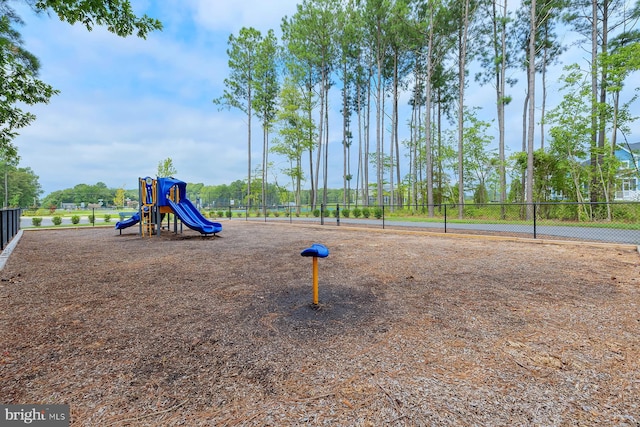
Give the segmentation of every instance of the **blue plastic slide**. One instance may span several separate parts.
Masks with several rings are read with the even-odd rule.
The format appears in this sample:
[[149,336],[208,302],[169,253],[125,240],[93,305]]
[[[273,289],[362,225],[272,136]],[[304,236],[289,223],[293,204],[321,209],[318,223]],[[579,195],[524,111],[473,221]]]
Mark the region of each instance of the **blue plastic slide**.
[[221,229],[217,231],[222,231],[222,224],[218,222],[213,222],[209,220],[205,217],[202,214],[193,204],[190,200],[185,198],[186,199],[182,199],[180,203],[185,205],[189,210],[191,210],[198,219],[205,224],[215,226],[213,227],[219,228]]
[[202,215],[188,199],[182,199],[178,204],[167,198],[167,202],[179,219],[188,227],[203,234],[216,234],[222,230],[222,225],[216,222],[212,222],[203,217]]
[[125,220],[120,221],[116,223],[115,228],[116,230],[120,230],[125,228],[130,227],[136,224],[140,221],[140,217],[139,212],[137,212],[129,218]]

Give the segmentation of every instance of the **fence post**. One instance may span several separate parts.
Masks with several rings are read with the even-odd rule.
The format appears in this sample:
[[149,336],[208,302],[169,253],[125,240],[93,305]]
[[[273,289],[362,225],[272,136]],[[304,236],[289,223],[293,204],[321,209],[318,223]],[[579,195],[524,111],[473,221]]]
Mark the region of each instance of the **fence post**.
[[447,233],[447,205],[445,202],[444,207],[444,232]]
[[339,203],[337,204],[336,205],[336,218],[337,226],[340,226],[340,207]]
[[322,225],[324,225],[324,204],[321,204],[320,210],[321,224]]
[[382,228],[385,229],[385,206],[383,203],[382,208]]
[[0,212],[0,250],[4,250],[5,242],[5,216],[6,210],[4,207]]
[[534,201],[533,206],[533,227],[534,229],[533,236],[535,240],[537,237],[537,219],[536,204]]

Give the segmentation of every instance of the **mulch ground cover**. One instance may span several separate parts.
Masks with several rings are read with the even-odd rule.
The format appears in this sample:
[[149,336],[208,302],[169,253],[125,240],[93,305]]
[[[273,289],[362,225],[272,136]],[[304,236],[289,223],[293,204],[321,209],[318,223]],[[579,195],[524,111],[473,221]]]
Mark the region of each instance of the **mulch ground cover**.
[[[0,275],[0,404],[70,404],[72,426],[282,426],[286,425],[403,426],[554,426],[640,426],[640,259],[635,247],[546,242],[341,227],[255,223],[231,219],[218,237],[204,237],[186,228],[180,235],[165,231],[158,237],[139,237],[135,226],[120,233],[110,228],[25,231]],[[312,305],[312,261],[299,253],[316,241],[327,245],[331,255],[319,261],[320,305]]]

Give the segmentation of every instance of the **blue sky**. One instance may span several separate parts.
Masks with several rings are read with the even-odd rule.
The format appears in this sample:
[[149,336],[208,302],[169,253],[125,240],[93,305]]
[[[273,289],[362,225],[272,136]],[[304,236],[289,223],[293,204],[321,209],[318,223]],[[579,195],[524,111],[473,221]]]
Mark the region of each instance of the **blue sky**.
[[[16,139],[22,167],[31,167],[38,176],[44,194],[82,184],[102,182],[113,188],[137,189],[137,178],[156,174],[158,162],[171,157],[177,172],[176,178],[187,182],[217,185],[247,178],[246,117],[237,111],[220,111],[211,101],[223,93],[223,82],[228,73],[226,49],[229,35],[250,26],[264,33],[273,28],[279,36],[281,18],[295,14],[297,0],[266,1],[262,0],[225,1],[217,0],[132,0],[134,8],[138,14],[146,13],[163,21],[164,31],[149,34],[146,40],[135,37],[120,38],[99,27],[88,33],[83,26],[60,22],[56,16],[36,15],[26,8],[18,9],[26,23],[21,30],[27,48],[42,60],[40,78],[61,91],[50,103],[32,108],[38,119]],[[342,179],[340,101],[336,98],[334,102],[330,140],[330,188],[342,187]],[[510,92],[514,99],[507,110],[507,141],[511,152],[520,150],[523,88],[521,84]],[[495,116],[494,93],[491,87],[480,87],[471,79],[466,100],[468,106],[484,106],[484,114],[489,121]],[[556,105],[559,86],[557,80],[562,68],[561,63],[550,70],[548,108]],[[254,120],[253,168],[261,162],[262,135],[259,124]],[[574,48],[563,56],[563,63],[584,62],[587,52]],[[407,134],[406,123],[409,116],[407,112],[401,115],[401,139]],[[275,171],[288,165],[282,160],[271,155]],[[560,37],[567,44],[575,40],[577,36],[568,32]],[[354,173],[357,164],[354,151],[351,169]],[[278,182],[283,185],[288,180],[280,175]],[[640,141],[637,132],[630,142]],[[400,104],[406,105],[406,93]],[[637,102],[635,111],[640,114]]]
[[[151,33],[146,40],[134,37],[120,38],[99,27],[88,33],[83,26],[60,22],[56,16],[35,15],[27,8],[19,9],[26,24],[21,30],[27,48],[41,59],[40,78],[61,91],[48,105],[40,105],[30,109],[38,119],[16,139],[22,167],[31,167],[38,176],[45,195],[53,191],[72,187],[77,184],[103,182],[111,187],[137,188],[137,177],[155,176],[159,161],[171,157],[181,181],[211,184],[229,183],[245,177],[247,168],[246,125],[241,115],[234,112],[218,111],[212,100],[222,94],[224,79],[228,73],[226,52],[228,36],[244,26],[252,26],[264,32],[271,28],[279,31],[282,16],[295,14],[296,0],[252,0],[239,2],[196,0],[134,1],[136,13],[146,13],[163,21],[164,31]],[[254,164],[258,163],[260,152],[256,151]]]

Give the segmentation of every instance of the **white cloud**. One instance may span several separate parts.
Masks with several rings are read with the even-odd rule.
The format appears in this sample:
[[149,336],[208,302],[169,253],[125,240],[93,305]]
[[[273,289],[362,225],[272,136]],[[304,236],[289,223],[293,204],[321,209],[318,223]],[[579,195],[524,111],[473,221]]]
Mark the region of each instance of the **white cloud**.
[[281,19],[285,16],[292,16],[296,11],[297,0],[247,0],[239,2],[202,0],[187,0],[187,4],[194,8],[195,12],[194,18],[195,22],[212,31],[220,31],[230,33],[236,33],[241,27],[253,27],[263,32],[267,32],[270,28],[279,34]]

